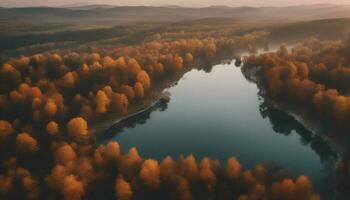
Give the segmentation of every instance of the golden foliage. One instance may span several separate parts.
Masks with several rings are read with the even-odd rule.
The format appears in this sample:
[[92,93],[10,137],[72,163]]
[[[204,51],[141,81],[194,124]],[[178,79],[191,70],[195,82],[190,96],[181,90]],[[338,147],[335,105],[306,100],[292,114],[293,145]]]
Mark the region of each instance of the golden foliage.
[[87,123],[83,118],[79,117],[78,117],[70,120],[67,125],[67,130],[71,137],[72,137],[77,140],[80,140],[86,138],[88,134],[88,127]]
[[31,154],[37,152],[39,149],[38,142],[29,134],[25,132],[18,134],[16,138],[17,149],[22,153],[25,154]]

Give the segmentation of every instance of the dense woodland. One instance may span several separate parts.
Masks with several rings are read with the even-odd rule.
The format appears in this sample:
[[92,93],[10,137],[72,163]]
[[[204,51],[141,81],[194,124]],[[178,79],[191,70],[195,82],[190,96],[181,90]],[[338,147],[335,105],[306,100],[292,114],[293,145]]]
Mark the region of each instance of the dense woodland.
[[[262,90],[265,97],[271,98],[277,102],[286,102],[294,104],[309,112],[314,113],[313,117],[317,118],[319,122],[331,126],[333,131],[327,136],[331,138],[343,138],[348,139],[348,133],[350,129],[349,123],[350,111],[350,98],[349,94],[350,82],[350,70],[349,66],[350,62],[348,53],[350,48],[350,40],[336,41],[324,41],[314,38],[310,38],[296,45],[292,48],[288,49],[286,45],[282,45],[278,51],[259,55],[253,55],[246,57],[243,71],[251,77],[256,76],[257,83]],[[344,152],[339,161],[337,167],[337,173],[339,189],[347,193],[350,183],[350,165],[348,152]]]
[[263,54],[256,56],[254,55],[246,58],[245,67],[247,69],[254,67],[259,66],[257,75],[266,89],[266,93],[276,99],[282,99],[299,103],[301,105],[305,105],[315,109],[321,118],[333,121],[336,126],[341,129],[349,130],[350,102],[349,94],[350,82],[350,73],[348,52],[350,47],[349,41],[322,41],[312,38],[298,44],[290,50],[283,44],[277,52]]
[[1,150],[0,199],[61,199],[70,200],[103,198],[108,199],[201,199],[205,198],[226,199],[237,198],[241,200],[248,199],[319,199],[318,195],[314,194],[311,183],[307,177],[301,176],[293,180],[277,169],[270,169],[262,165],[257,165],[254,169],[248,170],[244,169],[236,158],[232,157],[220,168],[220,162],[206,158],[199,162],[192,155],[180,157],[177,161],[167,156],[161,163],[155,160],[142,158],[134,147],[128,152],[121,152],[118,142],[112,142],[105,146],[94,147],[94,135],[88,128],[101,118],[111,113],[121,116],[128,114],[129,109],[143,102],[149,94],[160,82],[194,67],[198,59],[210,64],[220,55],[227,54],[232,55],[237,49],[248,48],[253,52],[255,47],[267,34],[263,32],[255,32],[238,37],[191,39],[182,39],[170,41],[157,40],[139,45],[110,48],[110,46],[85,52],[56,51],[9,59],[4,62],[0,71],[0,134]]
[[[96,135],[95,126],[108,119],[119,119],[126,117],[159,97],[161,91],[191,69],[210,70],[205,68],[225,59],[231,59],[242,51],[248,50],[252,55],[245,58],[243,70],[257,69],[259,85],[267,95],[276,100],[284,100],[309,107],[325,120],[332,123],[340,130],[349,130],[350,104],[350,61],[347,54],[350,49],[350,41],[326,41],[325,39],[343,38],[348,31],[349,19],[322,19],[334,13],[340,16],[348,16],[349,7],[300,6],[281,8],[229,8],[213,7],[197,9],[182,8],[140,7],[74,8],[22,8],[14,9],[0,8],[0,60],[0,199],[60,199],[69,200],[92,199],[116,199],[120,200],[143,199],[161,199],[188,200],[192,199],[285,200],[319,200],[320,196],[315,193],[310,179],[302,174],[292,178],[283,169],[261,164],[247,170],[236,157],[231,157],[224,163],[207,157],[199,159],[192,155],[184,155],[177,158],[167,157],[162,160],[143,157],[135,147],[124,153],[117,142],[99,146],[95,145]],[[283,44],[277,52],[254,55],[260,47],[269,48],[269,42],[294,41],[316,34],[319,39],[311,38],[289,49]],[[350,180],[350,166],[346,158],[338,163],[338,172],[344,183]],[[236,59],[236,64],[241,65],[241,59]],[[316,21],[293,21],[311,19]],[[280,20],[283,16],[290,20]]]

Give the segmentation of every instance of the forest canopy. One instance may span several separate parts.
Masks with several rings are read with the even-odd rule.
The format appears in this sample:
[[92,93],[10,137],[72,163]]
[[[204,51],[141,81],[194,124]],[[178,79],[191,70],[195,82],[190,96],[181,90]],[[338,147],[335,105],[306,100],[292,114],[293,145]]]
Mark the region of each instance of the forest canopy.
[[[266,166],[258,165],[252,170],[245,169],[236,158],[231,157],[223,167],[218,161],[207,158],[198,161],[193,155],[181,156],[177,161],[168,156],[161,161],[141,157],[136,148],[132,148],[127,152],[122,152],[118,143],[114,142],[98,147],[94,146],[95,133],[90,129],[98,122],[111,116],[125,116],[135,107],[143,103],[165,82],[172,77],[180,75],[193,68],[200,68],[204,65],[211,65],[221,58],[231,56],[240,49],[248,49],[253,53],[257,46],[264,44],[265,32],[254,32],[240,36],[231,36],[216,38],[210,37],[183,39],[162,39],[158,37],[152,41],[137,45],[112,47],[108,45],[80,52],[65,50],[39,53],[34,55],[10,58],[6,60],[0,69],[0,134],[1,150],[0,197],[6,199],[36,199],[43,198],[72,200],[85,199],[94,199],[101,196],[108,199],[145,199],[156,198],[185,199],[200,199],[205,196],[221,199],[320,199],[313,191],[311,181],[303,175],[293,180],[277,170],[270,169]],[[3,151],[11,148],[14,151]],[[24,192],[18,193],[19,189]]]
[[350,47],[349,40],[341,41],[321,41],[315,38],[311,38],[301,43],[297,44],[290,51],[286,45],[282,45],[278,51],[273,53],[267,53],[257,56],[253,55],[246,58],[245,65],[245,69],[253,68],[259,66],[257,74],[268,94],[277,99],[283,99],[297,103],[301,105],[310,106],[324,119],[331,120],[338,128],[342,129],[349,130],[350,103],[349,90],[350,86],[349,59],[347,53]]

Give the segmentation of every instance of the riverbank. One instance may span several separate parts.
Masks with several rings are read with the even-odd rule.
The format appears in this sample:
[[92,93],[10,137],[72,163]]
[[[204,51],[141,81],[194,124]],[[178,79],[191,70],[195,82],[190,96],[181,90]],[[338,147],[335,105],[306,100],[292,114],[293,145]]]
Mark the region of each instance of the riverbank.
[[[190,66],[185,67],[183,71],[179,72],[160,81],[155,84],[142,102],[135,103],[130,106],[128,111],[126,115],[121,116],[114,113],[111,113],[103,118],[97,120],[90,126],[89,130],[89,134],[95,137],[101,135],[113,126],[115,126],[119,123],[132,117],[147,111],[156,105],[163,96],[164,96],[168,89],[176,85],[186,73],[194,69],[199,70],[210,71],[214,65],[222,63],[234,62],[235,56],[245,57],[244,56],[248,55],[246,50],[241,49],[236,51],[236,53],[227,55],[226,54],[217,56],[217,59],[208,65],[208,63],[204,62],[203,59],[198,59],[193,62]],[[259,48],[257,51],[259,53],[266,50]]]
[[318,115],[309,108],[293,102],[282,100],[276,100],[269,96],[266,92],[261,82],[256,74],[260,69],[257,67],[248,69],[242,68],[242,72],[247,79],[251,82],[255,83],[259,90],[259,94],[264,100],[267,106],[284,112],[293,117],[296,121],[302,125],[307,129],[314,134],[316,134],[323,139],[332,150],[337,153],[339,157],[349,156],[348,155],[350,151],[348,140],[349,142],[349,137],[345,134],[338,134],[339,130],[338,130],[329,122],[324,122],[324,120],[320,119],[320,116]]
[[96,135],[102,134],[110,128],[114,126],[122,121],[146,111],[156,105],[165,93],[166,93],[167,89],[172,87],[177,84],[186,73],[194,69],[199,70],[210,71],[214,65],[227,61],[231,62],[235,56],[242,56],[247,55],[247,51],[243,49],[239,49],[234,52],[226,53],[219,53],[214,60],[209,63],[206,61],[206,58],[200,58],[196,59],[188,66],[184,67],[183,71],[177,73],[173,75],[167,77],[155,83],[152,87],[151,91],[148,92],[142,102],[134,103],[130,105],[127,113],[121,116],[117,114],[112,112],[108,114],[102,118],[96,120],[91,123],[89,129],[89,135],[96,137]]
[[[201,59],[198,59],[192,62],[189,66],[185,67],[182,71],[161,80],[154,84],[152,88],[146,95],[142,102],[137,102],[130,105],[127,113],[121,116],[113,112],[102,118],[95,121],[90,125],[89,130],[89,135],[94,136],[102,134],[110,128],[125,120],[148,110],[156,105],[163,96],[169,96],[169,94],[166,94],[168,89],[176,85],[186,73],[192,70],[199,70],[210,71],[213,65],[221,63],[228,59],[233,58],[233,55],[220,55],[216,60],[209,64],[205,62]],[[241,50],[237,52],[242,52]]]
[[155,105],[163,96],[168,95],[166,93],[167,89],[177,84],[178,81],[182,78],[184,74],[193,69],[189,67],[189,68],[182,72],[180,72],[172,76],[165,80],[163,80],[157,83],[148,94],[147,96],[141,103],[133,104],[131,106],[126,114],[121,116],[116,114],[117,113],[112,113],[105,117],[93,123],[89,130],[89,135],[97,135],[101,134],[107,130],[114,125],[122,121],[141,113],[147,110]]

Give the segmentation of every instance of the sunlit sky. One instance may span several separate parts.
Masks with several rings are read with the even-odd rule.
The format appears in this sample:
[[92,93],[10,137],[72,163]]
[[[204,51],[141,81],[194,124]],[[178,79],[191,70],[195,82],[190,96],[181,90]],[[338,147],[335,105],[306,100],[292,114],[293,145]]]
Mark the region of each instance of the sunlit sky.
[[84,0],[22,0],[0,0],[0,6],[7,7],[47,6],[57,6],[68,5],[77,3],[86,4],[99,4],[122,5],[144,5],[149,6],[178,5],[186,7],[202,7],[214,5],[240,6],[258,6],[256,7],[265,6],[286,6],[290,5],[311,4],[329,3],[334,4],[350,4],[350,0],[335,0],[331,1],[327,0],[175,0],[171,1],[165,0]]

